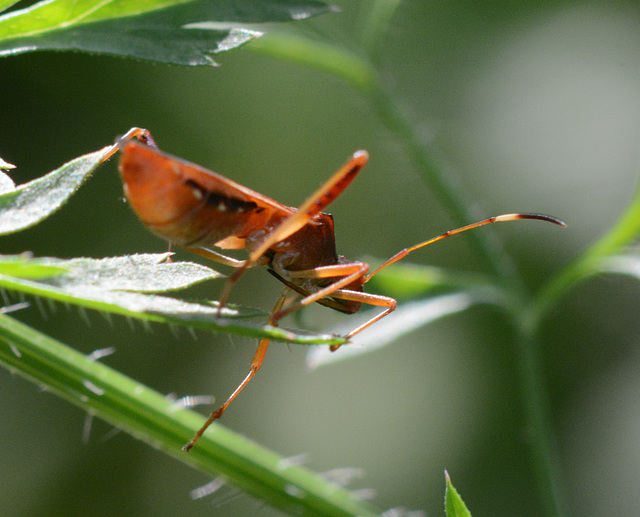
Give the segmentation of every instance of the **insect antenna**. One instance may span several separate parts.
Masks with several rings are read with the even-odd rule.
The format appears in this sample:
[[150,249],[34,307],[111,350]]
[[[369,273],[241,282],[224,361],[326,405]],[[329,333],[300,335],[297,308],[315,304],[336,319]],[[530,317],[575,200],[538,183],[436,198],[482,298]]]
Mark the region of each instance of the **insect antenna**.
[[474,228],[498,222],[512,221],[522,219],[534,219],[549,222],[564,227],[568,226],[563,221],[551,216],[540,214],[518,213],[511,213],[496,216],[474,223],[452,230],[450,230],[436,237],[432,238],[400,251],[386,261],[372,272],[366,275],[363,283],[365,283],[382,270],[405,257],[410,253],[416,250],[438,241]]

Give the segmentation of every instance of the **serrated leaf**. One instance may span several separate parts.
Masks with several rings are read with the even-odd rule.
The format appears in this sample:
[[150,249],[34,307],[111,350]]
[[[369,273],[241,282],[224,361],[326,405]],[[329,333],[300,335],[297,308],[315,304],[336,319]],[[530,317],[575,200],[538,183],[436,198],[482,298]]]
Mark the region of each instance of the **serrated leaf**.
[[61,267],[66,274],[46,281],[50,285],[60,287],[70,291],[88,289],[101,289],[115,291],[161,292],[186,288],[197,283],[222,277],[220,273],[203,265],[187,262],[167,262],[172,253],[168,252],[160,254],[140,254],[100,259],[80,258],[66,260],[49,258],[41,260],[47,265]]
[[36,50],[74,50],[123,56],[182,65],[212,65],[211,55],[233,49],[263,33],[246,27],[242,24],[300,20],[332,10],[326,3],[315,0],[189,0],[98,0],[78,2],[74,0],[47,0],[0,18],[0,56]]
[[447,517],[471,517],[471,514],[457,491],[452,484],[448,472],[445,471],[446,482],[445,497],[445,511]]
[[[310,350],[307,355],[306,362],[307,366],[312,369],[328,364],[337,362],[377,350],[392,343],[402,336],[446,316],[461,312],[478,303],[487,303],[492,301],[492,297],[485,292],[478,291],[443,295],[419,301],[402,304],[391,314],[357,334],[350,340],[351,345],[332,352],[325,348],[315,348]],[[370,319],[379,309],[364,312],[350,319],[348,323],[333,328],[332,332],[337,335],[346,335],[351,330]]]
[[15,183],[11,177],[3,171],[16,168],[16,166],[3,160],[4,159],[0,158],[0,194],[11,191],[15,189]]
[[0,195],[5,193],[12,192],[15,188],[15,183],[11,177],[4,172],[0,170]]
[[[191,302],[145,293],[152,290],[157,292],[183,288],[205,280],[218,278],[221,274],[202,265],[190,263],[162,263],[170,254],[164,253],[93,259],[84,258],[67,260],[51,258],[38,259],[35,263],[63,270],[60,274],[39,279],[10,277],[6,274],[0,275],[0,286],[9,289],[15,289],[37,296],[50,298],[65,303],[70,303],[93,309],[135,317],[137,313],[157,313],[178,318],[185,313],[189,317],[215,317],[218,308],[212,304]],[[226,308],[224,317],[234,317],[239,315],[238,311]],[[174,270],[180,270],[179,274],[174,274]],[[245,315],[256,315],[255,311]],[[5,264],[12,262],[5,260]]]
[[[0,288],[23,293],[85,308],[119,315],[143,321],[177,324],[203,330],[224,332],[255,337],[264,337],[303,344],[326,344],[341,343],[345,341],[333,336],[304,334],[266,325],[237,320],[264,314],[254,309],[226,307],[219,318],[217,302],[203,301],[190,301],[149,293],[181,289],[206,280],[215,279],[221,276],[218,272],[199,264],[183,262],[165,263],[168,253],[126,256],[101,259],[34,259],[34,267],[46,267],[55,268],[56,276],[51,274],[38,278],[36,274],[15,276],[2,271],[3,262],[10,270],[13,257],[3,257],[0,261]],[[28,270],[27,265],[23,264],[22,273]]]
[[113,150],[113,146],[108,146],[100,150],[77,158],[65,164],[61,167],[40,178],[6,191],[0,195],[0,235],[13,233],[25,229],[38,223],[60,208],[68,199]]

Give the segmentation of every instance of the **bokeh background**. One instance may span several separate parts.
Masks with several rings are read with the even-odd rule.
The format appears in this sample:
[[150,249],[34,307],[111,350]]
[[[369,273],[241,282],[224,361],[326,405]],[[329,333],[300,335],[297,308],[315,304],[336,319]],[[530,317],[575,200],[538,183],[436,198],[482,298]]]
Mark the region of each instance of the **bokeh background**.
[[[627,204],[637,183],[640,127],[640,9],[636,2],[428,2],[408,0],[398,9],[383,50],[382,76],[425,139],[434,143],[483,217],[509,211],[536,211],[560,216],[571,225],[564,231],[544,224],[516,223],[494,227],[532,290],[608,230]],[[219,57],[219,68],[189,69],[71,53],[28,54],[0,59],[0,156],[19,167],[12,175],[20,183],[44,174],[72,158],[105,146],[133,125],[150,128],[163,149],[209,167],[289,205],[299,204],[357,148],[369,149],[372,161],[331,210],[335,217],[339,251],[350,258],[383,257],[453,227],[444,210],[419,177],[400,142],[379,122],[366,98],[339,79],[324,73],[256,54],[245,48]],[[511,332],[499,311],[479,307],[403,337],[394,347],[310,373],[304,369],[305,347],[273,345],[258,376],[225,415],[223,424],[287,456],[306,453],[308,467],[318,471],[350,466],[363,474],[352,487],[376,489],[375,505],[425,510],[430,516],[442,513],[445,467],[474,514],[535,516],[541,513],[527,445]],[[6,371],[0,371],[0,510],[3,515],[229,515],[278,514],[230,488],[193,502],[188,493],[210,479],[96,420],[87,443],[83,442],[84,412]],[[640,513],[640,365],[636,283],[623,278],[601,277],[585,283],[568,293],[544,327],[544,360],[565,491],[574,516],[631,515]],[[114,345],[118,351],[104,362],[164,393],[227,395],[245,374],[256,344],[252,339],[207,335],[175,337],[158,326],[148,331],[116,318],[111,326],[99,313],[83,319],[75,309],[33,307],[15,316],[85,352]],[[145,231],[123,201],[115,161],[101,168],[64,209],[37,227],[2,240],[3,254],[31,250],[36,256],[95,257],[165,250],[165,244]],[[305,28],[355,48],[367,2],[337,1],[343,11],[304,22]],[[410,260],[466,271],[482,270],[462,235],[415,254]],[[281,288],[262,270],[248,272],[233,293],[234,301],[269,309]],[[296,324],[321,331],[342,318],[322,308],[309,308]],[[211,284],[212,298],[221,286]]]

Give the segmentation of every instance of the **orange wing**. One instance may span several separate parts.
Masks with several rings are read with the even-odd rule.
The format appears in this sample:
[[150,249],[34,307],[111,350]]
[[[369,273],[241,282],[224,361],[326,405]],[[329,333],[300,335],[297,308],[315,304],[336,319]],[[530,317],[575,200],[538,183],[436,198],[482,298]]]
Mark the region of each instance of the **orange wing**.
[[120,168],[125,194],[137,215],[148,228],[161,237],[181,247],[204,247],[243,248],[246,240],[259,241],[261,236],[267,234],[295,211],[263,195],[205,168],[160,151],[132,139],[123,145]]

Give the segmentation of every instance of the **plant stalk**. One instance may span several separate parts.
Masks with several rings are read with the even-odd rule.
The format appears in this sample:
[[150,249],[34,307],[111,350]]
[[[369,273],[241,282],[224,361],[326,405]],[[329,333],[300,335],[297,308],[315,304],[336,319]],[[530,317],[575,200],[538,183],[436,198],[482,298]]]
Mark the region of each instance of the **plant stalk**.
[[162,450],[173,457],[214,477],[222,476],[232,484],[276,507],[294,514],[335,516],[378,515],[377,511],[354,497],[348,492],[304,468],[287,465],[286,460],[272,452],[218,424],[213,426],[189,455],[180,449],[202,424],[204,419],[201,415],[179,406],[153,390],[6,315],[0,314],[0,364],[37,383],[45,386],[70,402],[116,426],[144,442]]

